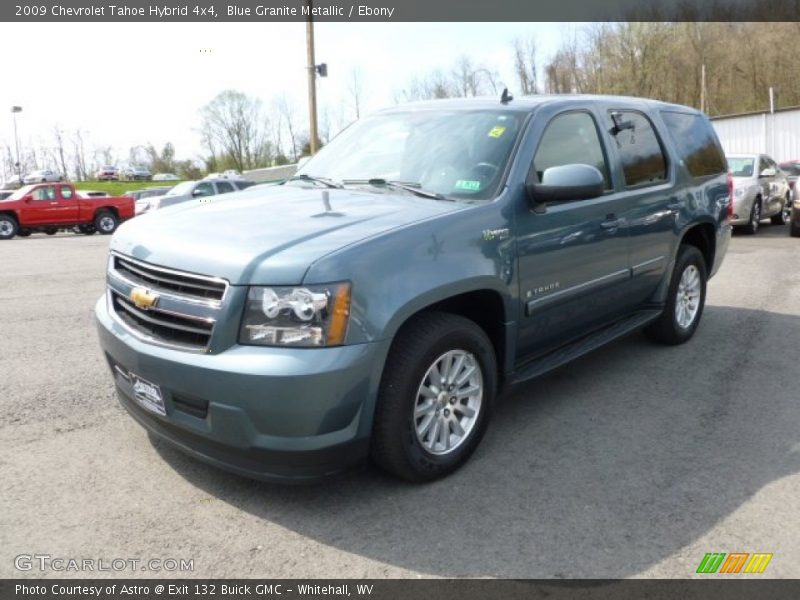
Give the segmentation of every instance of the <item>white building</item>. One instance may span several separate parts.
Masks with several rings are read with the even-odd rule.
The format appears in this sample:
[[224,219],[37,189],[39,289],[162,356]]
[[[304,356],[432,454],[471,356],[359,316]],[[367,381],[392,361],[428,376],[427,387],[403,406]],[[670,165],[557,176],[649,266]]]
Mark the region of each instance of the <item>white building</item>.
[[767,111],[711,118],[711,120],[726,153],[766,153],[778,162],[796,159],[800,160],[800,106],[776,110],[773,114]]

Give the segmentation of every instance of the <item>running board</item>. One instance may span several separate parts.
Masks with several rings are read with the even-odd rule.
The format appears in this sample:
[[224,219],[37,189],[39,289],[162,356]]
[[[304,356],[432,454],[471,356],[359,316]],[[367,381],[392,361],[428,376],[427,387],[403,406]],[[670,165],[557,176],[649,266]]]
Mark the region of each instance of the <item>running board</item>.
[[533,360],[517,369],[511,379],[514,384],[526,381],[541,375],[590,352],[651,322],[660,316],[662,310],[643,310],[626,317],[539,358]]

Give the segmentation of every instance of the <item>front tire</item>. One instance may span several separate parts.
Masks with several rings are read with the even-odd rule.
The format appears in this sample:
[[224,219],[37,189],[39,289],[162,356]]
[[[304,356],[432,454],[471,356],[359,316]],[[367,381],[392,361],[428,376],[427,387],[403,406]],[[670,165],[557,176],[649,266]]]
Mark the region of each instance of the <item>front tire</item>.
[[668,293],[668,300],[662,314],[656,321],[645,328],[645,333],[653,342],[669,345],[677,345],[688,341],[696,331],[702,315],[706,296],[707,268],[702,253],[694,246],[682,245],[679,250]]
[[8,240],[13,238],[17,233],[19,229],[17,222],[12,216],[4,214],[0,214],[0,240]]
[[785,225],[789,221],[791,208],[791,203],[789,194],[787,194],[784,200],[784,205],[781,207],[781,211],[777,214],[771,217],[771,225]]
[[761,198],[756,198],[753,203],[748,224],[743,228],[746,233],[753,235],[757,232],[760,224],[761,216]]
[[115,214],[109,211],[105,210],[99,212],[94,219],[94,228],[100,233],[104,235],[108,235],[113,233],[119,225],[119,221]]
[[430,312],[416,317],[400,330],[389,353],[381,382],[373,427],[371,458],[378,466],[400,477],[413,482],[431,481],[451,473],[464,463],[476,448],[488,425],[497,384],[497,367],[493,346],[483,329],[469,319],[448,313]]

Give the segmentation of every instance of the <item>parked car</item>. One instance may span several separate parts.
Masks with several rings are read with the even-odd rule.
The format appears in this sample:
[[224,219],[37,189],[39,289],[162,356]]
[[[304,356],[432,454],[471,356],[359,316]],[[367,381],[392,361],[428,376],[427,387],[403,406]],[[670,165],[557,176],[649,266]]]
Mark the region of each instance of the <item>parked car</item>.
[[0,190],[0,200],[2,200],[10,196],[14,193],[15,190]]
[[11,175],[4,180],[0,186],[3,189],[10,190],[14,190],[24,185],[22,178],[16,175]]
[[38,170],[28,173],[23,179],[24,184],[42,183],[49,182],[58,182],[63,181],[64,178],[62,174],[52,170]]
[[800,175],[800,161],[793,160],[795,161],[787,161],[779,164],[780,169],[785,173],[789,182],[790,189],[792,190],[792,195],[796,197],[799,194],[795,187],[795,183]]
[[234,181],[222,179],[210,180],[203,180],[197,181],[185,181],[172,188],[164,195],[147,199],[147,208],[142,204],[142,212],[163,208],[188,201],[242,190],[255,184],[251,181]]
[[727,156],[728,165],[733,178],[733,212],[732,225],[754,235],[760,226],[760,220],[770,217],[772,224],[781,225],[787,223],[791,202],[791,194],[788,177],[769,156],[762,154],[732,154]]
[[148,168],[141,166],[132,165],[125,168],[123,172],[124,178],[127,180],[135,180],[133,181],[141,180],[146,181],[152,179],[152,175]]
[[515,100],[447,100],[395,107],[360,120],[334,139],[285,184],[248,190],[216,204],[188,203],[127,223],[111,240],[106,292],[95,305],[100,341],[123,407],[152,434],[207,462],[251,477],[281,481],[301,481],[327,475],[368,458],[390,472],[413,481],[433,480],[458,468],[476,448],[487,427],[498,389],[529,380],[641,327],[656,342],[679,345],[693,337],[702,316],[708,279],[716,273],[729,247],[731,202],[725,157],[708,118],[693,108],[659,102],[608,96],[539,96]]
[[178,176],[172,173],[161,173],[153,175],[152,180],[155,181],[178,181],[180,180]]
[[104,165],[96,172],[95,178],[99,181],[107,180],[108,181],[115,180],[119,180],[119,171],[116,166],[110,165]]
[[8,240],[17,235],[24,237],[40,230],[51,235],[61,228],[78,227],[82,233],[91,234],[97,232],[104,234],[112,234],[120,223],[134,216],[134,202],[132,198],[122,197],[84,198],[77,192],[71,183],[29,185],[19,189],[6,199],[0,201],[0,240]]
[[125,193],[135,199],[135,212],[137,215],[142,214],[150,210],[151,206],[150,205],[152,199],[159,198],[165,194],[168,193],[171,187],[152,187]]
[[171,189],[171,186],[154,186],[151,187],[135,190],[126,191],[124,195],[132,197],[135,200],[164,195]]

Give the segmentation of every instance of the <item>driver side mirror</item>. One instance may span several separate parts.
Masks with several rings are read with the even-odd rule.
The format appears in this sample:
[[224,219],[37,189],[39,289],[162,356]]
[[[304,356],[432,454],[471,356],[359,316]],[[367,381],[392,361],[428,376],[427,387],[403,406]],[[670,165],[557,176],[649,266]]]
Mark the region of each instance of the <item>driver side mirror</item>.
[[774,168],[770,168],[768,167],[761,171],[759,177],[773,177],[776,175],[776,171]]
[[531,171],[525,185],[531,208],[538,212],[542,212],[547,203],[569,201],[596,198],[603,194],[605,185],[604,178],[601,172],[595,167],[583,164],[571,164],[549,168],[544,171],[541,182],[536,181],[535,171]]
[[33,199],[32,195],[27,195],[23,197],[23,201],[26,202],[31,202]]
[[193,190],[192,195],[194,197],[198,197],[206,195],[203,190],[198,189],[194,189],[196,190]]

